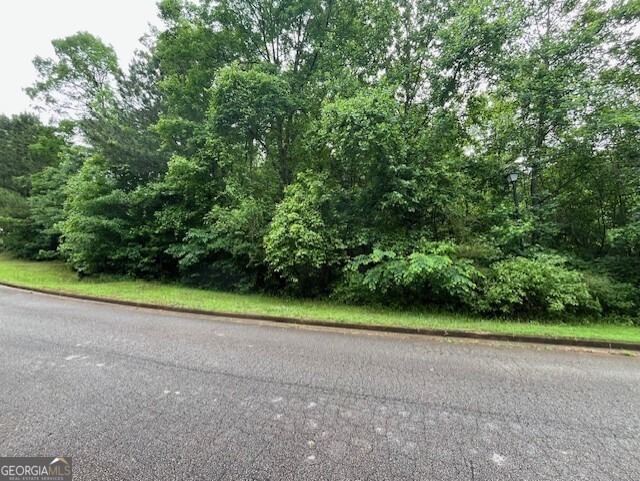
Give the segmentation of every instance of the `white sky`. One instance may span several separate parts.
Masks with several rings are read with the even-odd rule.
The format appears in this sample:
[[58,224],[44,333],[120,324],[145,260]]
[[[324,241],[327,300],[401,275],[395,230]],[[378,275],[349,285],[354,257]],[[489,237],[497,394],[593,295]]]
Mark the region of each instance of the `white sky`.
[[22,91],[36,80],[35,70],[31,62],[35,56],[49,57],[54,56],[50,41],[54,39],[68,36],[82,30],[90,32],[115,48],[122,66],[128,65],[134,50],[139,47],[139,38],[150,31],[149,22],[158,26],[156,0],[0,0],[0,114],[10,115],[26,111],[32,111],[30,98]]

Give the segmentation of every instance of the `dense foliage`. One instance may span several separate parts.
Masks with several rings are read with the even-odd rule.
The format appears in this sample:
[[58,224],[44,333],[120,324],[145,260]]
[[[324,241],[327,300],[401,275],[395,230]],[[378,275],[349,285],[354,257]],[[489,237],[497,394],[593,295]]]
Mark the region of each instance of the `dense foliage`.
[[[347,302],[449,308],[503,316],[603,316],[637,320],[640,301],[640,4],[637,0],[524,0],[293,0],[162,0],[157,4],[164,27],[147,36],[131,66],[122,69],[112,48],[85,31],[53,42],[55,57],[34,59],[39,80],[26,91],[43,107],[56,115],[57,126],[44,126],[33,116],[0,117],[0,240],[2,248],[32,259],[62,258],[83,275],[106,273],[170,279],[223,289],[259,290],[301,296],[327,296]],[[514,171],[520,175],[513,186],[504,179]]]

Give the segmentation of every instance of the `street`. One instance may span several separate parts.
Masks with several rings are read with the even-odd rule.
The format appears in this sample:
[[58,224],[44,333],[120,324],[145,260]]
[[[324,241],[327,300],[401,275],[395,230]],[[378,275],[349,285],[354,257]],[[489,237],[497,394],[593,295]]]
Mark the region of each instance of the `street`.
[[194,316],[75,300],[0,287],[0,456],[72,456],[75,480],[246,480],[640,480],[640,361],[637,357],[539,346],[449,340],[415,336],[295,326]]

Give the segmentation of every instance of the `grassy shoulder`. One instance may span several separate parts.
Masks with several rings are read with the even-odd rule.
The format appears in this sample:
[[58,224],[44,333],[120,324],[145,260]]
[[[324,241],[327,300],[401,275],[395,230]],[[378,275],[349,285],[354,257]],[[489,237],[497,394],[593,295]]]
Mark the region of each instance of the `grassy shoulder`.
[[422,311],[400,311],[389,309],[349,306],[324,301],[298,300],[263,295],[226,293],[148,281],[115,279],[107,277],[81,279],[61,262],[39,262],[16,260],[0,252],[0,281],[26,287],[48,289],[66,293],[89,295],[96,297],[233,313],[281,316],[306,319],[334,321],[338,324],[343,323],[369,324],[511,334],[633,342],[640,342],[640,327],[605,324],[576,325],[490,320],[470,316]]

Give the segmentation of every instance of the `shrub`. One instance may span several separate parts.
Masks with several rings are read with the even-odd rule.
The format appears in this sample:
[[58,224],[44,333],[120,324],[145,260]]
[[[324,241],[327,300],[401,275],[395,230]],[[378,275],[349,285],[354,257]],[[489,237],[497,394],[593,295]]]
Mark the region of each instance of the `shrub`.
[[583,278],[591,295],[599,304],[602,308],[603,313],[609,314],[626,315],[637,315],[637,304],[639,293],[632,285],[615,281],[606,276],[588,272],[583,272]]
[[593,298],[585,281],[580,272],[570,270],[564,267],[565,260],[558,256],[540,254],[534,258],[515,257],[500,261],[492,265],[488,276],[482,290],[482,295],[475,308],[482,312],[507,315],[556,315],[568,313],[600,313],[602,308],[597,299]]
[[60,249],[74,269],[83,274],[91,274],[101,272],[125,272],[126,268],[122,263],[126,248],[129,228],[127,216],[128,198],[122,190],[116,188],[116,183],[103,160],[98,157],[94,157],[87,160],[78,173],[69,182],[67,191],[68,195],[64,208],[65,219],[59,224],[62,241]]
[[331,217],[330,206],[331,194],[326,185],[326,177],[309,172],[298,175],[298,181],[287,188],[284,199],[277,207],[274,217],[264,238],[266,262],[270,269],[284,280],[290,290],[314,294],[325,289],[333,276],[337,266],[341,263],[344,257],[345,243],[341,240],[338,228],[325,218]]
[[640,287],[640,211],[635,214],[636,219],[624,227],[612,230],[611,235],[611,248],[607,255],[600,260],[601,265],[613,276],[619,280]]
[[346,268],[344,282],[334,290],[334,296],[346,301],[360,302],[371,301],[387,304],[394,303],[408,304],[427,303],[446,305],[470,303],[475,297],[477,282],[483,276],[470,260],[458,258],[456,247],[447,243],[423,243],[418,249],[404,254],[395,250],[375,248],[372,253],[356,257]]

